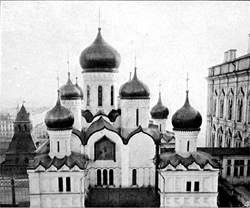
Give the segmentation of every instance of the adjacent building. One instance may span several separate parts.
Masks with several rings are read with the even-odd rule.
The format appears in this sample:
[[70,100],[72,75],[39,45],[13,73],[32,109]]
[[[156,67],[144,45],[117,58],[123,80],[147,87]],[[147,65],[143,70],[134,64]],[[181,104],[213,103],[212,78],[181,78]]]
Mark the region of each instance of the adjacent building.
[[208,69],[208,75],[207,79],[208,83],[207,112],[206,147],[245,147],[250,146],[250,48],[245,56],[237,57],[235,48],[224,52],[224,62]]

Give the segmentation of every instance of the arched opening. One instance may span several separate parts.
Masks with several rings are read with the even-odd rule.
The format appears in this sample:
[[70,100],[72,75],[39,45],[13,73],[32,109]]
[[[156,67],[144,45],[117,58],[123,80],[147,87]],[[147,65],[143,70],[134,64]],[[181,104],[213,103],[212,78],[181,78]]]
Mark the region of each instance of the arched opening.
[[132,171],[132,185],[137,185],[137,171],[138,170],[134,169]]
[[191,141],[187,141],[187,152],[189,152],[190,142]]
[[98,86],[98,106],[102,106],[102,86]]
[[101,171],[99,168],[97,171],[97,186],[101,186]]
[[243,100],[242,99],[238,99],[237,107],[238,105],[237,114],[237,121],[240,122],[242,121],[242,114],[243,104]]
[[111,168],[111,170],[109,170],[109,185],[114,185],[114,172]]
[[223,118],[224,106],[224,98],[223,96],[220,100],[220,118]]
[[90,88],[91,87],[87,86],[87,106],[91,105],[90,104]]
[[136,125],[138,128],[139,124],[139,109],[136,109]]
[[111,98],[111,106],[115,105],[114,104],[114,86],[111,86],[110,96]]
[[103,185],[108,185],[107,175],[107,171],[105,168],[103,171]]
[[60,144],[58,140],[57,143],[57,152],[60,152]]
[[231,120],[232,118],[232,113],[233,103],[232,99],[229,99],[228,104],[228,120]]

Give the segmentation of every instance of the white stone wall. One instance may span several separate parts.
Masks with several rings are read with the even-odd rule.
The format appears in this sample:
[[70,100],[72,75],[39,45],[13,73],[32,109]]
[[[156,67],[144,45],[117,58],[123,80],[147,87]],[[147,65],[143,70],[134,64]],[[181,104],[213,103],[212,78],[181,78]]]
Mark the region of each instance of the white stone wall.
[[175,137],[175,151],[178,152],[187,152],[188,147],[188,141],[189,143],[189,150],[188,152],[195,152],[197,148],[197,137],[200,131],[174,131]]
[[[97,72],[92,72],[90,73],[83,73],[83,82],[84,102],[84,109],[89,109],[93,115],[94,114],[96,113],[100,110],[104,111],[107,115],[112,109],[116,109],[116,100],[118,93],[117,86],[116,88],[117,73],[111,73],[105,72],[101,73]],[[102,86],[102,106],[98,106],[98,86]],[[114,86],[114,104],[112,107],[111,104],[111,86]],[[90,104],[88,107],[87,102],[87,86],[90,86]]]
[[[159,185],[161,200],[161,207],[181,207],[185,206],[190,207],[217,207],[218,183],[218,174],[219,170],[211,171],[207,171],[203,170],[201,171],[161,171],[159,175]],[[191,181],[191,191],[186,191],[186,185],[187,181]],[[194,191],[194,182],[199,182],[199,191]]]
[[[55,131],[49,130],[48,129],[48,133],[50,138],[50,151],[49,155],[52,159],[55,155],[58,158],[63,158],[66,154],[67,156],[71,154],[71,141],[70,141],[72,130]],[[59,152],[58,149],[58,143],[59,145]]]
[[[85,199],[85,192],[84,194],[85,186],[84,188],[85,180],[85,175],[84,171],[78,172],[40,172],[28,171],[29,176],[30,196],[30,208],[46,208],[59,207],[57,208],[65,207],[69,208],[78,207],[85,207],[84,201]],[[59,192],[58,183],[58,178],[63,176],[63,192]],[[66,191],[66,177],[70,177],[71,185],[71,191],[69,192]]]
[[[139,126],[140,124],[142,127],[143,128],[148,128],[149,120],[149,110],[150,100],[148,99],[121,99],[120,101],[121,115],[121,123],[122,135],[127,136],[128,132],[130,132]],[[136,110],[139,109],[139,119],[138,126],[136,124]]]
[[73,113],[74,117],[74,121],[73,128],[77,129],[77,130],[81,131],[82,126],[81,113],[82,103],[83,101],[79,99],[77,100],[62,100],[62,104],[66,107]]

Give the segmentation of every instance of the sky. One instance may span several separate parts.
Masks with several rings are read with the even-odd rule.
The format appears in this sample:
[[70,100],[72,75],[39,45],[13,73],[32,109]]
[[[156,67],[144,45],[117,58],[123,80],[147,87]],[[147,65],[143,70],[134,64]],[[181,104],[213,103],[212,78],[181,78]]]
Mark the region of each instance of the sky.
[[27,107],[42,106],[54,107],[57,96],[57,70],[60,80],[60,86],[66,83],[68,67],[67,60],[69,60],[69,67],[73,81],[77,75],[82,86],[82,76],[79,61],[80,53],[93,42],[97,34],[97,28],[101,25],[103,38],[121,54],[121,63],[119,70],[118,86],[129,80],[129,72],[134,70],[136,53],[136,66],[139,79],[149,86],[151,93],[151,108],[155,105],[158,99],[159,83],[161,83],[162,102],[169,108],[171,118],[175,111],[184,105],[185,97],[187,71],[189,75],[189,96],[191,105],[202,113],[203,121],[203,127],[205,128],[207,94],[207,83],[208,67],[222,63],[224,52],[230,49],[237,49],[237,57],[247,53],[248,41],[248,35],[250,31],[250,2],[238,2],[170,1],[149,2],[143,1],[136,2],[92,1],[87,2],[81,1],[19,1],[1,1],[1,73],[0,104],[1,108],[12,107],[25,101]]

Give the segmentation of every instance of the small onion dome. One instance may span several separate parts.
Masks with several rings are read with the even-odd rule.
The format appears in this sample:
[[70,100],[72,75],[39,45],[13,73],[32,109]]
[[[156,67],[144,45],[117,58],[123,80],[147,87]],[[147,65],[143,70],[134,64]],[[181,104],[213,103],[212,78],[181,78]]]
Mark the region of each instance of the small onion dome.
[[74,121],[74,117],[70,110],[69,110],[61,104],[60,96],[59,93],[59,89],[58,91],[58,99],[56,104],[52,109],[48,111],[45,117],[45,123],[48,129],[51,130],[63,130],[72,129],[72,128]]
[[161,93],[159,93],[159,98],[157,104],[152,108],[150,112],[152,119],[167,119],[168,115],[169,115],[169,111],[168,108],[163,105],[161,99]]
[[102,38],[101,32],[101,28],[98,28],[98,33],[96,38],[92,44],[84,50],[82,52],[80,56],[80,64],[84,72],[112,72],[119,67],[121,58],[119,53],[110,45]]
[[134,76],[132,80],[130,80],[121,86],[119,91],[119,95],[121,99],[149,99],[150,91],[147,85],[145,84],[137,78],[137,71],[135,67],[135,69]]
[[75,86],[72,82],[70,78],[70,74],[68,71],[68,79],[67,83],[60,88],[61,95],[61,99],[64,100],[72,100],[81,99],[83,95],[82,96],[82,92],[76,85]]
[[186,91],[186,100],[183,106],[183,107],[176,111],[172,118],[173,131],[174,130],[187,131],[196,131],[200,130],[200,127],[202,123],[202,119],[201,114],[190,105],[188,97],[188,91]]
[[78,78],[76,76],[76,82],[75,86],[77,87],[80,92],[80,98],[83,99],[83,92],[82,88],[78,85]]

